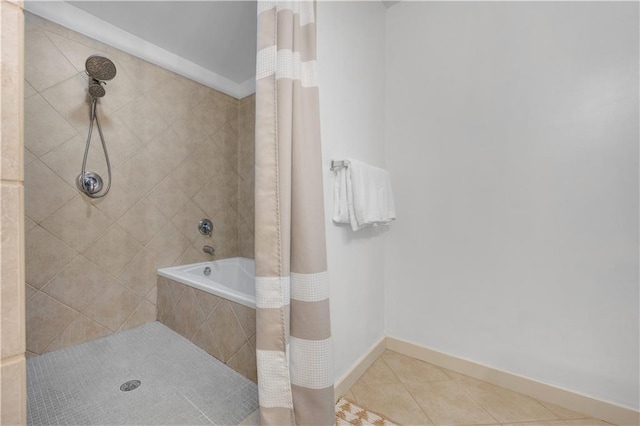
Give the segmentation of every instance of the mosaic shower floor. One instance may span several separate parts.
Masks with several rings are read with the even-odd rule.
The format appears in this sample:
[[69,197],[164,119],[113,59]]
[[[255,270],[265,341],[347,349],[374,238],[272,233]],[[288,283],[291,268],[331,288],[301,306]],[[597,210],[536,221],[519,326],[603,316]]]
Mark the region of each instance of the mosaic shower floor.
[[[158,322],[154,322],[139,327],[82,344],[27,359],[27,407],[28,425],[236,425],[258,407],[257,385],[229,368],[184,338]],[[139,380],[142,384],[135,390],[121,391],[120,386],[129,380]]]

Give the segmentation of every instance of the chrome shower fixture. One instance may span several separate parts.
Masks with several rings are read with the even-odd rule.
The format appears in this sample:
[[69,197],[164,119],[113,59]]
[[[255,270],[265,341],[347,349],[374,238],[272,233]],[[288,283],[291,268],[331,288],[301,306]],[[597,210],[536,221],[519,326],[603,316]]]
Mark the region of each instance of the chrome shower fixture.
[[[76,182],[78,189],[91,198],[102,198],[109,192],[112,180],[110,160],[108,154],[105,139],[101,127],[97,112],[97,105],[98,99],[104,96],[106,92],[103,86],[105,85],[104,81],[110,80],[114,78],[116,74],[116,69],[115,65],[112,61],[105,57],[97,55],[93,55],[86,59],[85,66],[86,72],[89,77],[88,93],[91,99],[90,114],[90,125],[83,160],[81,173],[77,177]],[[96,123],[101,141],[108,171],[108,182],[105,192],[99,193],[103,188],[103,180],[97,173],[86,170],[86,166],[93,128],[94,121]]]

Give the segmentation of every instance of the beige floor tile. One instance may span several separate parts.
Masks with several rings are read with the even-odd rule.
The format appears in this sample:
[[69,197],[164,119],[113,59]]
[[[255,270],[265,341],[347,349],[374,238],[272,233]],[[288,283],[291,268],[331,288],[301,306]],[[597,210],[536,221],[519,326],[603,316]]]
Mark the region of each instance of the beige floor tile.
[[352,393],[350,389],[343,397],[344,398],[351,401],[356,402],[356,399],[353,393]]
[[552,412],[561,419],[582,419],[590,417],[559,406],[557,405],[542,401],[538,401],[539,403]]
[[505,423],[501,426],[610,426],[610,424],[605,422],[593,419],[565,419],[563,420],[555,420],[541,421],[531,422],[509,423]]
[[441,382],[423,383],[405,383],[405,387],[436,425],[455,425],[488,424],[496,423],[496,420],[467,395],[458,384],[453,381],[439,381]]
[[534,399],[518,393],[484,382],[469,378],[468,379],[456,381],[464,390],[471,397],[497,420],[502,423],[511,422],[519,422],[557,419],[557,416],[543,406]]
[[391,420],[402,425],[430,425],[432,423],[410,394],[401,383],[386,383],[384,384],[357,384],[351,389],[358,403],[364,408],[371,410],[389,418]]
[[397,377],[381,358],[378,358],[372,365],[360,378],[357,383],[358,384],[392,383],[400,383]]
[[435,381],[450,380],[450,378],[439,368],[431,364],[391,351],[385,351],[381,357],[385,362],[397,376],[401,382],[430,382]]

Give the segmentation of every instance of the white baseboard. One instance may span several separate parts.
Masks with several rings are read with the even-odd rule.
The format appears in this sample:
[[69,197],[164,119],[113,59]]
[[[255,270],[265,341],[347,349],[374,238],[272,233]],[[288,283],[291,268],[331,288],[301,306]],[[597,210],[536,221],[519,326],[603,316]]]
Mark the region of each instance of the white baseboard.
[[338,380],[334,386],[334,393],[336,401],[349,391],[349,390],[384,351],[386,348],[386,337],[383,336],[372,346],[366,354],[356,361],[352,368],[348,371]]
[[496,385],[527,395],[540,400],[561,406],[577,412],[621,426],[640,425],[640,413],[630,408],[601,400],[515,374],[493,368],[476,362],[440,352],[392,337],[386,337],[386,344],[387,349],[481,380]]

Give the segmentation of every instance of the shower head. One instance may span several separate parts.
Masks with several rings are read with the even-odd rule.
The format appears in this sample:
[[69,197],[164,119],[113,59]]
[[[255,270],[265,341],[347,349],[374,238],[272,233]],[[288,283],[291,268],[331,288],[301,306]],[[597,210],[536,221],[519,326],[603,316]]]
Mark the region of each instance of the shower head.
[[89,94],[91,98],[98,98],[103,97],[106,93],[106,92],[103,86],[96,80],[95,79],[93,83],[89,84],[88,89]]
[[93,55],[88,57],[85,63],[86,71],[89,76],[96,80],[103,81],[111,80],[115,77],[116,73],[116,69],[115,65],[112,61],[105,57],[97,55]]

